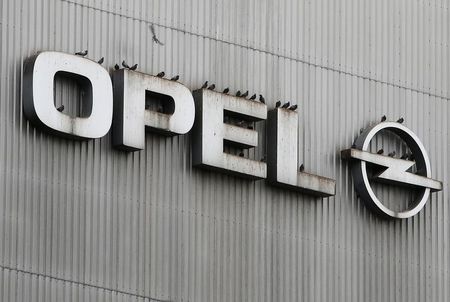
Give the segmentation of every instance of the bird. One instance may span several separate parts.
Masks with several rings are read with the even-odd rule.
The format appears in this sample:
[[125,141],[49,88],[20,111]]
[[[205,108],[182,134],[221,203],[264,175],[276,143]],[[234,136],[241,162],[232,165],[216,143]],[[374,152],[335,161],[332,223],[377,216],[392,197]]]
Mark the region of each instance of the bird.
[[361,128],[360,130],[360,134],[362,134],[364,132],[364,128]]
[[384,153],[384,151],[385,150],[381,149],[377,151],[377,155],[378,153],[380,155]]
[[215,88],[215,84],[213,84],[209,86],[208,89],[209,90],[214,90]]
[[223,92],[224,94],[228,94],[228,93],[230,89],[228,87],[224,89]]
[[248,96],[249,92],[248,90],[243,94],[242,93],[241,97],[246,98]]
[[259,97],[259,101],[264,104],[265,104],[265,97],[264,99],[263,95],[260,94]]
[[381,118],[381,122],[385,122],[387,118],[386,115],[383,115]]
[[117,64],[115,64],[114,68],[115,70],[119,70],[120,68],[121,67]]
[[173,77],[169,80],[174,81],[178,81],[180,77],[181,76],[177,75]]
[[404,118],[402,117],[398,119],[397,122],[398,123],[402,124],[404,122]]
[[240,152],[239,155],[240,157],[244,157],[244,153],[242,152]]
[[87,55],[88,54],[88,50],[83,50],[85,51],[76,52],[75,55],[82,56],[83,57]]
[[396,152],[394,151],[391,152],[387,155],[390,157],[394,157],[396,154]]
[[102,64],[104,61],[104,57],[103,57],[99,59],[97,63],[100,64]]
[[203,89],[207,88],[208,84],[208,81],[207,81],[202,85],[201,89]]
[[275,105],[276,107],[277,108],[281,106],[281,101],[277,101]]
[[407,160],[409,158],[409,154],[407,153],[403,154],[400,158],[400,159]]
[[241,92],[239,89],[236,93],[236,96],[239,97],[241,96]]
[[123,60],[122,65],[123,67],[128,69],[131,67],[124,61],[126,60]]
[[64,105],[62,105],[56,109],[58,110],[56,111],[62,112],[64,109]]
[[285,102],[287,103],[283,104],[281,108],[288,108],[290,106],[290,102]]
[[150,26],[150,29],[152,33],[152,40],[157,44],[164,46],[164,42],[163,44],[157,37],[156,34],[154,27],[154,26],[152,23]]
[[136,70],[138,66],[138,64],[137,63],[135,64],[128,69],[135,71],[133,70]]
[[289,107],[289,110],[295,111],[298,107],[298,105],[291,105],[293,106]]
[[155,76],[162,78],[165,76],[165,73],[166,72],[162,71],[160,72]]
[[255,94],[251,96],[250,99],[251,100],[255,100],[257,96],[256,94]]
[[305,168],[304,165],[305,164],[301,164],[299,168],[299,171],[302,172],[303,172]]

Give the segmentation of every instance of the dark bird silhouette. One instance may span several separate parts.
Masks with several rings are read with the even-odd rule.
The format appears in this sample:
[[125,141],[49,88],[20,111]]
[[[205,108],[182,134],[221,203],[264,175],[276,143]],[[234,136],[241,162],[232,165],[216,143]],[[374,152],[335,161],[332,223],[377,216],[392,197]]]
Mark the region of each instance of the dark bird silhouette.
[[169,80],[174,81],[178,81],[180,77],[181,76],[177,75],[173,77]]
[[259,100],[260,102],[265,104],[265,99],[260,93],[259,98]]
[[281,106],[281,101],[277,101],[275,105],[276,107],[277,108]]
[[289,110],[295,111],[298,107],[298,105],[291,105],[293,106],[289,107]]
[[158,73],[157,76],[158,77],[163,78],[165,76],[165,72],[163,71],[162,71]]
[[302,172],[303,172],[305,168],[304,165],[305,164],[301,164],[299,168],[299,171]]
[[394,157],[396,154],[396,152],[394,151],[391,152],[387,155],[390,157]]
[[114,68],[115,70],[119,70],[120,68],[121,67],[117,64],[115,64]]
[[100,64],[102,64],[104,61],[104,57],[103,57],[99,59],[97,63]]
[[82,56],[83,57],[87,55],[88,54],[88,50],[83,50],[85,51],[76,52],[75,55]]
[[360,134],[362,134],[364,132],[364,128],[361,128],[360,130]]
[[283,105],[281,108],[288,108],[290,106],[290,102],[287,102],[284,104]]
[[407,153],[403,154],[400,158],[400,159],[407,160],[409,158],[409,154]]
[[228,94],[228,93],[230,89],[228,87],[224,89],[223,92],[224,94]]
[[239,155],[240,157],[244,157],[244,153],[242,152],[240,152]]
[[126,60],[123,60],[122,65],[123,67],[128,69],[131,67],[124,61]]
[[239,97],[241,96],[241,92],[239,89],[236,93],[236,96]]
[[152,33],[152,40],[157,44],[164,46],[164,43],[163,43],[157,38],[154,26],[152,23],[150,26],[150,29]]
[[208,85],[208,81],[206,81],[201,87],[201,89],[203,89],[207,88]]
[[129,68],[131,69],[129,70],[133,70],[133,71],[137,69],[138,65],[137,63],[135,64]]
[[251,100],[255,100],[257,96],[256,94],[255,94],[251,96],[250,99]]
[[58,110],[56,111],[62,112],[64,109],[65,108],[64,105],[62,105],[56,109]]
[[381,118],[381,122],[385,122],[387,118],[386,115],[383,115]]
[[377,151],[377,155],[378,153],[380,155],[384,153],[384,151],[385,150],[381,149]]
[[401,124],[402,123],[404,122],[404,118],[402,117],[398,119],[397,122]]
[[208,89],[209,90],[214,90],[215,88],[215,84],[213,84],[209,86]]
[[241,97],[246,98],[248,96],[249,92],[250,91],[246,91],[245,93],[241,95]]

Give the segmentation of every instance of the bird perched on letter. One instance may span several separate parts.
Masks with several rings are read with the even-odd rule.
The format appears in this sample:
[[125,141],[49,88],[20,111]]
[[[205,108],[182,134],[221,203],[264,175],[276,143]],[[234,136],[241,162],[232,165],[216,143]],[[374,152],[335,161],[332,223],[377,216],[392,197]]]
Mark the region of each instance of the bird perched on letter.
[[404,118],[402,117],[398,119],[397,122],[401,124],[404,122]]
[[260,93],[259,97],[259,101],[264,104],[265,104],[265,99],[264,98]]
[[88,54],[88,50],[83,50],[85,51],[76,52],[75,55],[82,56],[83,57],[87,55]]
[[201,86],[201,89],[203,89],[207,88],[208,85],[208,81],[204,81],[206,82]]
[[209,90],[214,90],[215,88],[215,84],[213,84],[209,86],[208,89]]
[[387,155],[390,157],[394,157],[396,154],[396,152],[394,151],[391,152]]
[[290,106],[290,102],[287,102],[284,104],[283,105],[281,108],[288,108]]
[[163,78],[165,76],[165,72],[163,71],[161,71],[161,72],[157,74],[157,77]]
[[138,66],[138,64],[137,63],[135,64],[128,69],[135,71],[133,70],[136,70]]
[[179,79],[179,75],[177,75],[173,77],[169,80],[174,81],[178,81]]
[[383,115],[381,118],[381,122],[385,122],[387,118],[386,115]]
[[255,94],[251,96],[250,99],[251,100],[255,100],[257,95]]
[[293,105],[287,109],[294,111],[298,108],[298,105]]
[[281,106],[281,101],[277,101],[275,105],[277,109],[278,108]]
[[126,60],[123,60],[122,65],[123,67],[128,69],[131,67],[124,61]]
[[101,65],[104,61],[104,57],[103,57],[99,59],[97,63]]
[[223,92],[224,94],[228,94],[228,93],[230,89],[228,87],[224,89]]

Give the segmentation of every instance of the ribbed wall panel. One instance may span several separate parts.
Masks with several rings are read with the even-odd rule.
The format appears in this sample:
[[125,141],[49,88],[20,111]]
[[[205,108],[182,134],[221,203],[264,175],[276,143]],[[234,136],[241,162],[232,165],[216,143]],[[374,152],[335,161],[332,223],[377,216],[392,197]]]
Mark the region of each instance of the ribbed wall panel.
[[[450,125],[450,92],[449,1],[365,0],[320,1],[270,0],[227,1],[65,0],[2,0],[0,9],[0,301],[124,301],[284,301],[450,301],[450,223],[449,219]],[[169,138],[148,133],[144,152],[126,153],[112,148],[110,134],[101,139],[84,142],[61,139],[36,129],[23,117],[21,90],[24,59],[41,50],[55,50],[73,53],[87,48],[91,59],[105,58],[104,67],[109,68],[125,59],[130,64],[139,63],[139,70],[151,74],[164,70],[169,76],[180,74],[182,82],[194,91],[207,79],[221,89],[228,87],[263,94],[271,109],[277,100],[289,100],[299,105],[299,160],[308,171],[337,179],[336,197],[320,199],[268,186],[264,181],[251,181],[192,168],[191,135]],[[340,150],[350,147],[360,129],[378,121],[384,113],[392,121],[403,115],[406,124],[420,137],[430,155],[433,177],[444,181],[444,191],[432,195],[424,209],[413,219],[386,222],[368,211],[356,197],[347,163],[340,159]],[[265,153],[265,122],[258,124],[260,147],[250,152],[252,157],[261,158]],[[150,24],[154,24],[158,37],[165,45],[152,43]],[[61,95],[71,97],[71,88],[61,90]],[[389,197],[401,196],[386,190],[380,193]]]

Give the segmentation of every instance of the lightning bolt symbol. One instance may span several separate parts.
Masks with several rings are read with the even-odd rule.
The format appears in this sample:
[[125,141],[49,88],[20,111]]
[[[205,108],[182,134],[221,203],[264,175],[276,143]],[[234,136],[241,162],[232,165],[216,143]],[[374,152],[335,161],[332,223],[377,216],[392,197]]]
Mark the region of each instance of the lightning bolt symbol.
[[406,186],[430,188],[431,190],[436,191],[442,190],[442,182],[420,175],[409,172],[407,172],[415,163],[414,161],[404,160],[376,154],[352,148],[353,149],[342,150],[342,158],[355,159],[363,161],[386,168],[380,173],[374,177],[374,180],[387,183],[393,183]]

